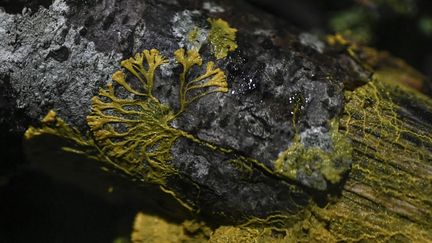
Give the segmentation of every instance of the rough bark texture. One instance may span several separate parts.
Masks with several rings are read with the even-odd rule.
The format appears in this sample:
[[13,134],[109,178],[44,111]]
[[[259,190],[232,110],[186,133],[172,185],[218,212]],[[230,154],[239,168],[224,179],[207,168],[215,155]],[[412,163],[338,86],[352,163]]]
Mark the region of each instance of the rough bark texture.
[[[329,46],[314,36],[294,29],[285,23],[240,1],[203,2],[199,1],[66,1],[56,0],[52,5],[15,14],[0,11],[0,81],[2,85],[1,96],[6,102],[2,109],[1,125],[21,135],[28,124],[36,125],[51,109],[71,127],[77,128],[83,136],[88,136],[89,124],[85,117],[95,112],[91,97],[98,96],[98,89],[106,87],[115,71],[120,69],[120,61],[146,49],[157,49],[170,61],[155,73],[154,97],[174,110],[181,109],[178,78],[182,68],[174,61],[174,52],[180,48],[191,49],[190,33],[197,27],[204,32],[210,30],[208,18],[222,18],[237,30],[236,42],[239,47],[225,58],[216,59],[209,40],[198,42],[203,63],[213,60],[227,77],[228,92],[210,94],[191,104],[170,126],[189,135],[179,135],[170,148],[172,158],[166,162],[176,173],[154,183],[173,196],[162,200],[178,200],[195,216],[199,216],[213,224],[242,223],[253,230],[219,228],[212,237],[213,241],[224,240],[217,235],[227,229],[231,237],[273,238],[316,240],[432,241],[431,202],[432,189],[431,142],[432,105],[430,99],[415,92],[385,81],[385,73],[372,79],[368,63],[344,46]],[[50,136],[27,143],[31,161],[39,161],[39,167],[72,181],[64,166],[50,157],[47,144],[60,141]],[[127,172],[125,176],[137,182],[146,180],[148,162],[144,158],[139,169],[127,161],[113,161]],[[294,156],[300,167],[287,167],[295,170],[294,177],[279,171],[276,162],[285,153],[287,162]],[[108,167],[109,172],[117,170],[93,160],[80,161],[73,155],[67,161],[77,167]],[[350,147],[340,147],[354,152],[348,156],[339,148],[334,133],[353,140]],[[322,170],[323,152],[334,165],[332,173]],[[153,189],[147,190],[149,202],[163,197]],[[138,99],[119,88],[118,93],[124,97]],[[170,215],[178,219],[189,217],[183,212]],[[169,203],[165,207],[172,211],[181,210]],[[195,68],[189,75],[195,77],[201,72]],[[98,135],[89,134],[98,147]],[[296,145],[304,152],[290,151]],[[272,234],[268,229],[275,229],[282,234]],[[65,146],[75,146],[68,141]],[[345,167],[351,167],[349,174]]]

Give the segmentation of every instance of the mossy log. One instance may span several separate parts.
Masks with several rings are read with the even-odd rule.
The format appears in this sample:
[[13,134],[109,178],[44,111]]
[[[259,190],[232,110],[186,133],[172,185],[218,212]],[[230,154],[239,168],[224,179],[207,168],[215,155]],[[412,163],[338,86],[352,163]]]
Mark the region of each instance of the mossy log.
[[[161,225],[168,232],[180,232],[178,226],[186,229],[183,240],[225,242],[241,241],[334,242],[341,241],[432,242],[432,99],[419,91],[425,84],[424,78],[401,61],[368,48],[358,46],[337,35],[328,37],[326,41],[293,28],[287,23],[263,12],[242,1],[185,1],[133,1],[124,0],[95,2],[56,0],[49,8],[20,14],[0,12],[0,79],[4,86],[1,95],[7,97],[12,115],[0,121],[23,135],[16,121],[32,125],[25,133],[28,160],[47,172],[89,188],[88,181],[76,178],[73,168],[101,168],[111,174],[119,174],[134,184],[151,185],[151,189],[142,189],[149,212],[177,221],[195,219],[195,223]],[[144,237],[137,232],[137,242]],[[149,218],[141,215],[140,222]]]

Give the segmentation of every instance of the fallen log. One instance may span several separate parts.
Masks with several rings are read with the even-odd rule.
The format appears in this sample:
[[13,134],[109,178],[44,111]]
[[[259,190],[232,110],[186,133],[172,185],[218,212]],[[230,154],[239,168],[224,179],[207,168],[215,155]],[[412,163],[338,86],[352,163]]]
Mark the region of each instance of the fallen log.
[[301,241],[431,241],[431,148],[432,103],[431,98],[399,83],[400,79],[421,80],[412,70],[399,63],[388,63],[376,53],[366,48],[358,47],[339,36],[330,37],[327,43],[312,35],[289,27],[286,23],[243,2],[207,2],[193,1],[181,4],[169,1],[108,1],[94,2],[57,0],[47,8],[15,14],[1,12],[0,77],[6,88],[2,91],[13,107],[12,117],[4,118],[4,124],[11,124],[18,113],[32,126],[25,132],[27,157],[43,170],[85,187],[90,184],[70,175],[73,168],[101,168],[109,174],[118,174],[135,184],[152,185],[152,190],[142,190],[146,201],[170,200],[161,211],[153,202],[150,210],[178,220],[194,218],[204,222],[215,230],[209,237],[213,241],[244,238]]

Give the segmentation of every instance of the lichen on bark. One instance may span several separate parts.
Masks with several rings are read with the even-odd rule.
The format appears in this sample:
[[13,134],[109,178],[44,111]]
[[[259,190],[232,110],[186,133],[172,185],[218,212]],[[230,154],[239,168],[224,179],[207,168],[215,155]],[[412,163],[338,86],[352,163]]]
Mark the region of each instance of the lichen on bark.
[[327,137],[322,133],[317,134],[326,142],[330,146],[322,146],[314,145],[306,147],[301,141],[300,135],[296,135],[293,141],[285,151],[281,152],[279,156],[274,163],[275,169],[277,174],[299,181],[306,186],[320,190],[324,190],[328,188],[327,181],[333,184],[337,184],[342,178],[343,174],[349,170],[352,160],[352,147],[350,141],[343,134],[339,133],[338,121],[331,121],[329,136]]

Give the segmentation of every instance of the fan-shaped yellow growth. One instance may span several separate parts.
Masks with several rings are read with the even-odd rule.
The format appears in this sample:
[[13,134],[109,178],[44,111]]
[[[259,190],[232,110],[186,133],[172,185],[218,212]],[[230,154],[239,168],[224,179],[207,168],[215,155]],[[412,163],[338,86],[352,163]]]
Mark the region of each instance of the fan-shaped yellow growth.
[[[128,71],[118,70],[112,76],[113,83],[108,84],[106,88],[101,88],[97,96],[93,97],[91,113],[86,119],[92,133],[92,138],[86,138],[76,129],[69,126],[61,119],[57,117],[55,111],[50,111],[42,121],[42,127],[38,128],[30,127],[25,134],[27,139],[43,134],[47,134],[62,137],[75,143],[78,148],[63,148],[69,151],[82,154],[107,162],[126,173],[135,177],[164,186],[166,177],[178,173],[168,162],[172,159],[171,148],[174,142],[182,136],[215,149],[214,145],[206,143],[183,131],[173,128],[169,123],[185,111],[188,105],[207,95],[217,92],[228,92],[228,86],[225,73],[212,62],[207,63],[203,74],[190,79],[191,69],[195,66],[199,68],[202,64],[202,58],[196,50],[187,51],[180,49],[175,52],[176,61],[184,68],[179,77],[180,87],[179,109],[176,113],[168,106],[162,103],[154,96],[153,91],[156,71],[158,67],[169,62],[155,48],[137,54],[133,57],[122,61],[121,66]],[[92,148],[92,154],[82,147]],[[131,94],[133,98],[124,97],[127,93]],[[133,83],[129,73],[138,83]],[[97,155],[93,155],[95,150]]]
[[[191,80],[187,79],[192,67],[202,65],[202,59],[198,52],[193,50],[186,53],[184,49],[180,49],[175,52],[175,59],[184,67],[179,77],[180,85],[180,109],[175,114],[170,107],[160,102],[153,94],[155,72],[159,66],[168,62],[157,50],[153,49],[136,54],[134,58],[130,58],[121,62],[122,66],[139,81],[141,87],[133,88],[127,79],[127,75],[122,71],[118,71],[113,74],[114,83],[108,85],[107,89],[101,89],[98,96],[92,99],[92,112],[87,118],[88,124],[101,151],[122,167],[135,174],[139,174],[148,181],[164,185],[165,178],[178,172],[168,163],[172,158],[171,148],[176,139],[182,136],[189,136],[184,132],[171,127],[169,123],[182,113],[189,104],[208,94],[215,92],[227,92],[227,83],[225,75],[219,68],[215,69],[213,61],[208,63],[205,73]],[[121,88],[134,95],[134,99],[120,97],[117,93]]]
[[[42,121],[42,126],[38,128],[30,127],[24,136],[28,139],[44,134],[58,136],[70,141],[74,145],[62,148],[67,151],[81,154],[106,163],[134,178],[160,185],[162,190],[172,195],[183,205],[188,209],[193,210],[189,203],[183,201],[172,191],[166,187],[166,178],[179,172],[169,163],[172,158],[171,148],[178,138],[183,137],[215,150],[219,148],[183,131],[174,128],[169,124],[185,111],[188,105],[211,93],[228,91],[228,86],[225,74],[221,69],[215,67],[214,62],[208,62],[202,74],[199,73],[203,61],[199,53],[195,50],[186,51],[181,48],[174,53],[177,61],[183,68],[179,78],[180,85],[179,110],[175,112],[167,105],[160,102],[153,93],[156,72],[157,68],[169,62],[155,48],[137,54],[133,57],[122,61],[121,65],[126,71],[120,70],[115,72],[112,77],[113,83],[109,83],[106,88],[101,88],[97,96],[92,98],[91,114],[86,118],[91,132],[90,136],[82,136],[78,130],[71,127],[58,117],[54,111],[50,111]],[[224,151],[222,147],[218,150]]]
[[199,54],[196,50],[191,50],[186,53],[184,49],[180,49],[175,52],[175,57],[177,61],[183,66],[183,71],[180,75],[180,109],[178,115],[185,110],[188,105],[198,99],[211,93],[218,92],[228,92],[228,86],[224,72],[218,68],[214,69],[214,63],[210,61],[207,65],[205,73],[191,80],[187,80],[187,75],[190,71],[192,67],[196,65],[201,67],[202,63],[202,60]]
[[[134,58],[130,58],[121,62],[121,66],[125,68],[130,72],[136,77],[137,77],[142,84],[144,89],[146,90],[147,95],[151,96],[152,91],[154,84],[154,75],[156,70],[159,66],[168,62],[155,48],[151,50],[145,50],[141,53],[137,53]],[[144,66],[144,60],[148,66],[147,70]]]
[[91,112],[87,118],[91,133],[87,136],[82,136],[78,130],[69,126],[52,111],[42,120],[42,126],[38,128],[30,127],[25,134],[27,139],[44,134],[58,136],[70,141],[73,145],[62,149],[72,152],[81,154],[106,163],[134,178],[160,185],[162,190],[172,195],[188,209],[193,210],[189,203],[183,201],[172,191],[166,186],[166,178],[179,172],[171,165],[172,156],[171,149],[175,141],[181,137],[188,139],[214,150],[226,153],[233,152],[201,140],[184,131],[173,128],[170,123],[183,113],[190,104],[212,93],[229,91],[225,74],[210,61],[201,71],[203,61],[197,50],[189,50],[179,49],[174,53],[176,61],[181,65],[183,69],[179,76],[179,108],[176,112],[167,105],[162,103],[154,95],[155,77],[158,67],[169,62],[155,48],[137,54],[133,57],[122,61],[121,65],[124,69],[115,72],[112,76],[113,83],[109,83],[106,88],[101,88],[97,96],[92,98]]

